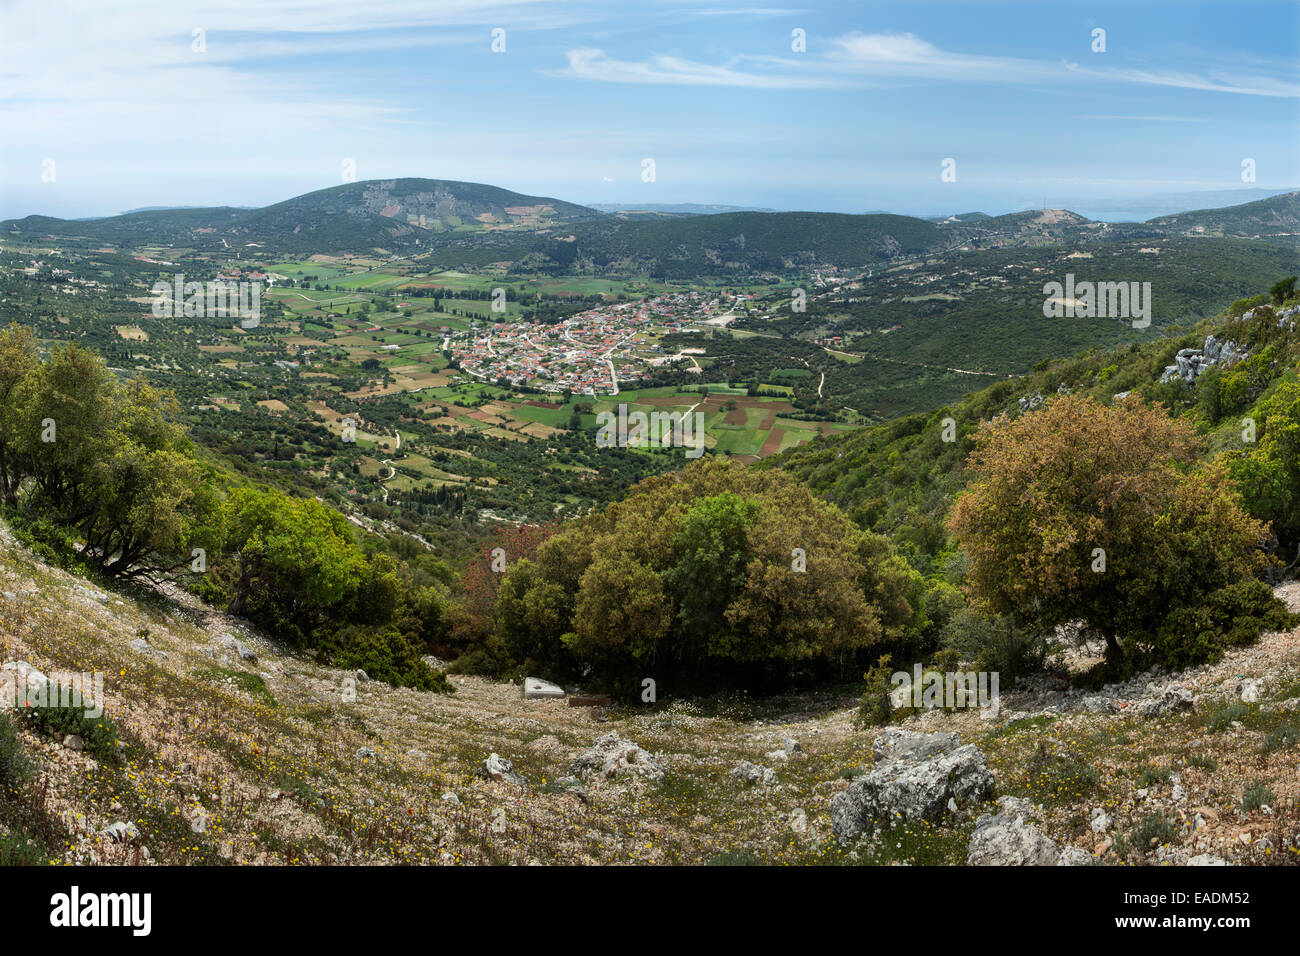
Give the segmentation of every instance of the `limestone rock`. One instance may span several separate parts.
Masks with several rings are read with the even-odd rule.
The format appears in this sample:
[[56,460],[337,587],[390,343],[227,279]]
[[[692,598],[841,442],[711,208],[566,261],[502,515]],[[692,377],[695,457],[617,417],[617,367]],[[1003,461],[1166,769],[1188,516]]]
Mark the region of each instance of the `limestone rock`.
[[508,783],[522,787],[527,787],[527,782],[514,768],[513,763],[493,752],[483,763],[478,772],[478,776],[498,782]]
[[840,841],[852,840],[863,833],[899,821],[939,820],[950,812],[950,801],[960,809],[991,798],[995,783],[981,752],[971,744],[948,750],[957,741],[954,734],[935,734],[928,737],[941,739],[907,740],[891,735],[891,739],[878,738],[876,751],[895,754],[880,763],[869,773],[858,778],[831,801],[830,810],[833,829]]
[[757,785],[766,786],[776,782],[776,774],[772,768],[754,764],[748,761],[743,761],[732,770],[730,775],[732,779],[737,780],[748,785]]
[[622,738],[614,731],[598,738],[589,749],[577,757],[570,765],[570,772],[578,776],[596,776],[606,779],[622,777],[638,777],[654,782],[663,781],[664,770],[651,754],[633,742]]

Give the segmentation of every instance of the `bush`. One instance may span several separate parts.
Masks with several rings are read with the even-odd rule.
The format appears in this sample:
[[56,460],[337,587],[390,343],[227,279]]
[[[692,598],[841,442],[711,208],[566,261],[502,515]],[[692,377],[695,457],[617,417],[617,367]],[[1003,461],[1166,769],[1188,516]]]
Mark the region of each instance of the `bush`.
[[5,509],[4,517],[14,534],[15,538],[48,564],[84,576],[90,574],[90,568],[82,559],[75,535],[67,529],[44,517],[31,516],[12,509]]
[[1248,578],[1229,584],[1210,593],[1201,605],[1177,608],[1161,624],[1149,646],[1154,656],[1169,667],[1177,669],[1220,659],[1225,648],[1253,642],[1262,632],[1287,629],[1300,619],[1275,598],[1270,587],[1258,579]]
[[878,660],[877,665],[864,674],[865,686],[858,709],[859,724],[868,727],[890,723],[895,715],[890,695],[892,690],[890,678],[893,672],[888,654]]
[[1172,772],[1168,768],[1147,767],[1139,776],[1137,782],[1137,786],[1141,788],[1151,787],[1160,784],[1164,784],[1169,782],[1172,776]]
[[85,751],[94,754],[102,763],[118,763],[118,729],[112,720],[102,715],[97,718],[87,717],[83,707],[63,706],[40,706],[25,708],[20,712],[27,723],[33,730],[59,741],[68,735],[77,735],[82,738]]
[[25,753],[17,736],[17,731],[7,714],[0,713],[0,795],[5,791],[15,789],[30,779],[32,771],[32,763]]
[[422,658],[419,651],[408,638],[395,629],[371,630],[348,628],[337,638],[338,644],[331,658],[335,665],[343,668],[364,670],[370,678],[398,686],[407,686],[420,690],[454,694],[455,688],[447,681],[445,673],[432,669]]
[[1207,726],[1210,731],[1224,731],[1233,723],[1241,720],[1253,712],[1251,707],[1242,703],[1233,703],[1216,711],[1211,717]]
[[1072,754],[1057,752],[1044,741],[1039,741],[1031,755],[1020,763],[1006,777],[1005,790],[1028,797],[1036,802],[1046,804],[1073,802],[1092,793],[1098,786],[1100,778],[1096,769]]
[[974,661],[976,670],[999,674],[999,687],[1013,688],[1018,678],[1043,669],[1047,652],[1047,643],[1044,635],[1016,627],[1010,617],[984,615],[970,608],[962,608],[953,613],[941,637],[943,645],[956,651],[965,659]]
[[1155,812],[1144,815],[1129,833],[1129,841],[1135,849],[1145,852],[1156,846],[1172,843],[1178,839],[1179,830],[1177,822]]
[[1266,805],[1273,803],[1275,799],[1274,794],[1269,784],[1264,781],[1256,781],[1245,788],[1241,802],[1241,806],[1244,811],[1248,812],[1257,810]]
[[19,866],[35,866],[44,864],[48,857],[44,849],[37,843],[21,832],[11,831],[0,835],[0,867]]
[[1300,742],[1300,727],[1293,723],[1283,723],[1267,734],[1262,747],[1264,754],[1294,747]]

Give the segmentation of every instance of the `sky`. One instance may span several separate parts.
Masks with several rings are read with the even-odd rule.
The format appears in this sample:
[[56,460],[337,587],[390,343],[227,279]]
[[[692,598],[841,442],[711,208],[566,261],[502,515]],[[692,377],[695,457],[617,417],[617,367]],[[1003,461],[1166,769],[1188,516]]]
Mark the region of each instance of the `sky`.
[[100,0],[0,0],[0,217],[106,215],[142,206],[263,205],[348,181],[412,176],[473,181],[581,203],[697,203],[852,212],[885,210],[915,215],[1064,207],[1092,215],[1153,194],[1295,188],[1300,182],[1300,5],[1291,0],[1127,0],[1117,3],[1068,0],[864,0],[761,7],[772,0],[604,0],[346,0]]

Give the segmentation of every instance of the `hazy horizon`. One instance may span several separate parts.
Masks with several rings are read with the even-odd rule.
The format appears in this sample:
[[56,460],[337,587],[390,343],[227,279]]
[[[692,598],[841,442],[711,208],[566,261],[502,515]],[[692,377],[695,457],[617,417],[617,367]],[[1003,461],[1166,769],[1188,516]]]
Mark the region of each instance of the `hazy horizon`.
[[[1177,196],[1155,194],[1145,199],[1084,201],[1050,206],[1022,204],[1014,208],[975,208],[937,211],[889,209],[853,210],[850,214],[894,214],[928,219],[974,213],[997,216],[1046,208],[1063,208],[1095,221],[1110,222],[1141,221],[1166,215],[1206,208],[1216,208],[1252,202],[1295,191],[1299,186],[1272,190],[1250,188],[1228,191],[1208,191]],[[843,210],[802,208],[744,207],[706,201],[685,201],[678,203],[647,202],[642,204],[605,201],[584,202],[563,196],[544,197],[567,201],[591,207],[618,207],[625,211],[643,210],[652,211],[669,206],[722,207],[714,211],[807,212],[844,212]],[[115,211],[110,213],[57,217],[76,221],[97,219],[148,211],[225,207],[241,209],[254,209],[263,207],[239,202],[224,202],[205,207],[187,203],[174,205],[154,204]],[[1108,209],[1107,205],[1121,205],[1122,209]],[[25,215],[48,215],[38,211]],[[434,177],[391,177],[396,178],[438,178]],[[12,216],[7,218],[20,219],[26,216]],[[295,197],[285,196],[281,201]]]
[[476,182],[583,203],[698,203],[854,212],[885,207],[911,216],[1053,207],[1122,210],[1152,194],[1253,188],[1281,191],[1300,180],[1295,142],[1300,88],[1297,8],[1261,2],[1042,3],[1026,0],[974,7],[944,0],[860,6],[833,2],[809,9],[657,2],[614,8],[581,0],[452,0],[415,4],[401,0],[315,7],[288,0],[200,0],[182,5],[134,0],[107,7],[61,0],[14,0],[0,7],[0,118],[11,146],[0,159],[0,219],[40,214],[79,219],[144,206],[266,205],[340,182],[419,175]]

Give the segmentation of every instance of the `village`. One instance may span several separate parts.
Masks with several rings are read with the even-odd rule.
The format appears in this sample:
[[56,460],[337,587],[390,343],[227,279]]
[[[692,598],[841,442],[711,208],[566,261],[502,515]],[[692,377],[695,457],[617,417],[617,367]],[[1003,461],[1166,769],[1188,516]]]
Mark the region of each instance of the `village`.
[[662,346],[655,340],[675,332],[701,331],[699,326],[725,324],[734,309],[743,305],[751,296],[736,294],[728,304],[690,291],[590,309],[555,324],[533,322],[495,323],[489,326],[472,325],[469,331],[449,333],[447,340],[452,358],[465,373],[487,381],[506,381],[515,386],[532,385],[546,392],[592,395],[618,395],[620,386],[640,381],[647,365],[682,360],[686,356],[662,356]]

